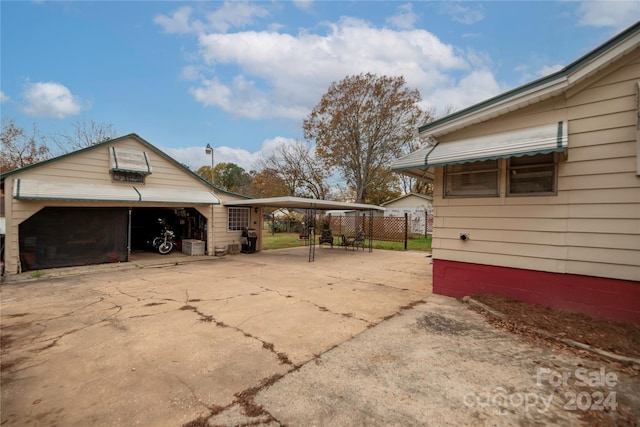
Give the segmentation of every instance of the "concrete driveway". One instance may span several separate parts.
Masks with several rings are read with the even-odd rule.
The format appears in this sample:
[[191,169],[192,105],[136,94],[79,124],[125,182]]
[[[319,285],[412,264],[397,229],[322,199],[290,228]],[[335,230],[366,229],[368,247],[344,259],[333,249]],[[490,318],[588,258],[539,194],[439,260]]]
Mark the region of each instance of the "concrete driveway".
[[245,403],[241,397],[275,376],[283,375],[430,295],[430,260],[424,253],[375,251],[371,253],[333,248],[317,249],[315,262],[309,264],[307,247],[196,261],[178,256],[170,265],[132,269],[95,267],[102,272],[48,279],[52,271],[35,281],[2,285],[2,425],[119,425],[178,426],[236,402]]
[[[294,426],[419,425],[588,425],[629,424],[640,415],[640,382],[635,371],[544,346],[534,346],[487,325],[482,317],[457,300],[431,294],[431,260],[419,252],[354,252],[327,248],[316,251],[316,261],[308,264],[306,247],[213,259],[163,258],[164,266],[146,263],[98,267],[92,274],[47,279],[51,272],[36,281],[2,285],[2,358],[1,425],[121,426],[288,425]],[[594,378],[585,386],[580,385],[579,377]]]

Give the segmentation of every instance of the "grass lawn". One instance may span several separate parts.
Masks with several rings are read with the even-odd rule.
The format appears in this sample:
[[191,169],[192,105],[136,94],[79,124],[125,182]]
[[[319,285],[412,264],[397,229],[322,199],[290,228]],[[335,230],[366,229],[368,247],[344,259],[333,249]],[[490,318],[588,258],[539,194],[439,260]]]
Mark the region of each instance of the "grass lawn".
[[[299,239],[298,233],[276,233],[273,237],[270,233],[266,232],[263,235],[263,250],[276,249],[299,246],[304,246],[307,242],[304,240]],[[409,239],[407,243],[407,249],[431,252],[431,236],[413,239]],[[396,250],[404,250],[404,242],[393,242],[389,241],[373,240],[373,249]],[[339,241],[336,237],[335,242]]]

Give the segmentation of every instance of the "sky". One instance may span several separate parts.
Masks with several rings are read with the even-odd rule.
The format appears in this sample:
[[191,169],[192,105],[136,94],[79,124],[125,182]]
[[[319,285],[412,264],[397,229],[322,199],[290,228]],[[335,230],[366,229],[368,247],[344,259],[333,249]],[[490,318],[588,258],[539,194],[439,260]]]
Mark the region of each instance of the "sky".
[[2,118],[10,118],[26,130],[36,128],[44,135],[69,132],[75,122],[111,124],[119,136],[135,133],[192,169],[211,164],[211,156],[204,151],[207,143],[214,147],[214,162],[234,162],[249,171],[259,167],[258,159],[271,153],[277,145],[303,139],[302,122],[333,82],[361,73],[404,77],[407,87],[420,91],[423,108],[442,114],[449,109],[461,109],[561,69],[640,20],[640,1],[358,1],[299,1],[2,1],[0,5],[0,105]]

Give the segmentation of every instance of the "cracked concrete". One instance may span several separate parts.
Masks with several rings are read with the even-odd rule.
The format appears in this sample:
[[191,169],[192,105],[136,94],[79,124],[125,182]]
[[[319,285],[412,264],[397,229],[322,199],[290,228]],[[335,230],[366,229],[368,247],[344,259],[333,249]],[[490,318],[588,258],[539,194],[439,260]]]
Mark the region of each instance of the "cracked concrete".
[[218,258],[154,268],[98,270],[94,273],[65,277],[43,277],[36,281],[4,284],[1,288],[2,306],[2,425],[163,425],[174,426],[212,417],[211,421],[244,419],[248,423],[278,424],[279,420],[254,402],[254,396],[287,374],[418,301],[430,295],[431,268],[424,253],[375,251],[371,253],[324,250],[309,264],[305,247]]

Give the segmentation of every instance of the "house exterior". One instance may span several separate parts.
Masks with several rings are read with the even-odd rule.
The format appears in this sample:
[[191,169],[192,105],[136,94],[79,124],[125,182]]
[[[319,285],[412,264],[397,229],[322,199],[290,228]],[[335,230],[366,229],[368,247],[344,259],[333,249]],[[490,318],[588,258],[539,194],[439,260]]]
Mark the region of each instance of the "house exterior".
[[386,209],[381,214],[385,216],[398,217],[403,217],[407,213],[409,221],[410,233],[425,235],[432,232],[433,211],[432,202],[432,196],[414,193],[410,193],[384,203],[380,205]]
[[183,240],[200,241],[208,254],[213,256],[215,247],[241,242],[242,227],[262,227],[261,210],[237,207],[229,208],[224,205],[225,201],[248,199],[243,196],[223,191],[198,176],[136,134],[130,134],[77,151],[0,175],[6,226],[4,261],[6,273],[13,274],[25,271],[56,267],[128,261],[131,251],[148,249],[145,245],[160,229],[159,219],[171,225],[176,233],[178,248]]
[[420,136],[431,141],[429,145],[394,162],[392,170],[417,177],[434,173],[433,289],[435,293],[457,297],[479,293],[503,295],[532,303],[623,321],[640,322],[640,24],[636,24],[560,71],[423,126],[419,130]]

